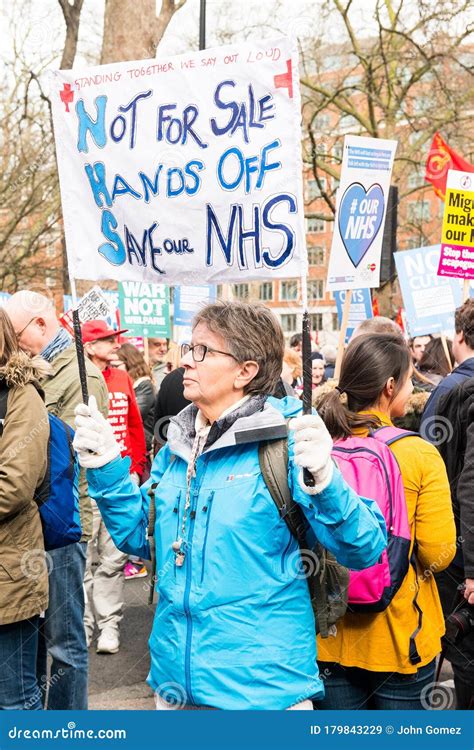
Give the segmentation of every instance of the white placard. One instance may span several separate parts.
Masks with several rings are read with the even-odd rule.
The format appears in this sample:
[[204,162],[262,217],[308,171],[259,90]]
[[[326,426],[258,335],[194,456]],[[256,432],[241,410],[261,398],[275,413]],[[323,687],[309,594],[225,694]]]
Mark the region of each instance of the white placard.
[[394,156],[397,145],[397,141],[351,136],[345,136],[343,159],[328,273],[327,290],[336,291],[378,287],[380,280],[380,266],[383,234]]
[[302,167],[300,141],[300,100],[296,46],[286,38],[201,51],[164,59],[112,64],[81,71],[58,71],[53,75],[52,97],[55,134],[70,275],[79,279],[137,280],[173,284],[191,284],[302,276],[307,270],[302,189]]

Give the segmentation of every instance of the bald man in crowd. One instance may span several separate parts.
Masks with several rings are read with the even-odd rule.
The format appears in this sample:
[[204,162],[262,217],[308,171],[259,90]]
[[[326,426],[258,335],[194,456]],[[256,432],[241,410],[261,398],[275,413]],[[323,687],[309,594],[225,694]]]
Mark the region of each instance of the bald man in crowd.
[[[52,660],[48,694],[43,698],[49,710],[87,710],[88,666],[88,655],[84,625],[84,600],[83,585],[87,548],[92,532],[92,509],[84,472],[81,470],[80,491],[80,513],[82,536],[79,542],[47,552],[51,560],[49,576],[49,606],[46,612],[40,635],[39,682],[46,685],[46,649]],[[79,371],[73,339],[59,323],[52,301],[45,296],[32,291],[25,290],[15,293],[3,306],[12,321],[20,348],[31,356],[40,355],[51,364],[52,371],[42,382],[47,409],[74,428],[74,407],[82,401]],[[106,417],[108,412],[108,391],[102,374],[91,361],[85,360],[89,393],[95,396],[101,413]]]

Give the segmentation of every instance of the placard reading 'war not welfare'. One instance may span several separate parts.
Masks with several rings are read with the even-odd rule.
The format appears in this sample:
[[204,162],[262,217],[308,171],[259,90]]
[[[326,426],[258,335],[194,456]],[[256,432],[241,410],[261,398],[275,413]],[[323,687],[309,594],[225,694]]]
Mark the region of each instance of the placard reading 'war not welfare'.
[[79,71],[56,71],[52,94],[55,134],[70,274],[75,278],[188,284],[297,276],[306,273],[300,142],[300,104],[297,54],[290,40],[283,39],[203,51],[166,59],[112,64]]
[[120,325],[126,328],[129,336],[162,337],[166,338],[171,337],[171,332],[169,302],[169,290],[166,285],[132,281],[119,283],[118,295],[119,297]]

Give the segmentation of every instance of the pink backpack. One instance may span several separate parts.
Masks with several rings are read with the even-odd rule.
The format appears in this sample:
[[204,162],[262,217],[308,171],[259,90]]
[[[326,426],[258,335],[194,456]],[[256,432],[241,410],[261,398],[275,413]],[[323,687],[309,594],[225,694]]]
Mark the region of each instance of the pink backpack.
[[374,431],[367,437],[353,437],[335,441],[332,454],[345,480],[359,495],[376,501],[385,519],[387,530],[387,546],[378,562],[369,568],[361,571],[350,571],[348,594],[348,610],[353,612],[372,613],[385,610],[398,590],[408,571],[410,562],[409,553],[411,539],[404,488],[399,467],[395,457],[388,446],[400,439],[415,434],[395,427],[387,426]]

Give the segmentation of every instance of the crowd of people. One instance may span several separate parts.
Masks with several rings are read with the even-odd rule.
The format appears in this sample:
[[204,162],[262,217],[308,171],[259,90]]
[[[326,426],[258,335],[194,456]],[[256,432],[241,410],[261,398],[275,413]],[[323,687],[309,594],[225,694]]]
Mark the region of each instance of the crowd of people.
[[[470,485],[474,462],[474,301],[468,300],[456,312],[453,342],[435,334],[407,339],[395,322],[375,317],[358,325],[335,373],[337,350],[328,345],[311,353],[313,413],[302,415],[302,338],[298,333],[286,344],[278,319],[263,305],[220,301],[207,305],[194,317],[191,341],[179,347],[165,339],[148,340],[149,360],[102,320],[89,321],[81,326],[90,402],[83,404],[75,345],[46,296],[24,290],[13,295],[0,311],[0,660],[5,677],[0,682],[0,709],[87,709],[88,649],[105,655],[119,652],[126,580],[146,576],[158,594],[150,645],[150,682],[158,709],[428,709],[441,653],[453,666],[457,708],[473,708],[474,610],[474,512]],[[82,538],[77,542],[45,552],[36,494],[48,464],[48,411],[75,429],[74,447],[82,470],[78,490]],[[316,561],[322,548],[350,572],[348,595],[328,638],[320,629],[308,573],[302,574],[300,561],[309,550]],[[397,460],[386,476],[387,485],[399,487],[406,525],[406,544],[394,538],[395,519],[385,513],[373,491],[374,455],[378,465],[387,454]],[[297,535],[277,505],[261,458],[272,441],[284,441],[278,472],[301,519]],[[370,569],[372,577],[392,577],[399,567],[403,572],[381,606],[354,600],[355,572]],[[354,485],[334,450],[359,438],[361,449],[374,453]],[[384,430],[395,431],[379,453],[373,447]]]

